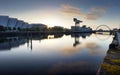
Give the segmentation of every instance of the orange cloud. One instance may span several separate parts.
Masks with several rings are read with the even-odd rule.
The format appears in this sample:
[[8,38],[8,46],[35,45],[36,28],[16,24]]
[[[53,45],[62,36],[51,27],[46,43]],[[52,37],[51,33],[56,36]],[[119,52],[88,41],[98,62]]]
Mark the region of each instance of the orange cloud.
[[62,12],[68,14],[80,15],[84,14],[81,12],[81,9],[70,5],[68,4],[65,5],[64,3],[62,6]]
[[64,14],[68,14],[70,17],[70,15],[75,16],[79,16],[84,18],[85,19],[92,20],[96,20],[103,16],[104,16],[107,11],[107,7],[95,7],[91,8],[89,12],[84,12],[81,10],[82,9],[68,4],[64,4],[61,6],[61,10]]

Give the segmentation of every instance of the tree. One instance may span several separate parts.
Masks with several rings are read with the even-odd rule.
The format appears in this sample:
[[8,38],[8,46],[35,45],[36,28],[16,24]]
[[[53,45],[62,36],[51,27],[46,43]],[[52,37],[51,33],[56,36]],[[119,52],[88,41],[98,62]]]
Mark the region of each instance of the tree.
[[64,28],[65,33],[66,32],[70,32],[71,30],[67,28]]
[[55,26],[51,29],[54,31],[64,31],[64,28],[59,26]]

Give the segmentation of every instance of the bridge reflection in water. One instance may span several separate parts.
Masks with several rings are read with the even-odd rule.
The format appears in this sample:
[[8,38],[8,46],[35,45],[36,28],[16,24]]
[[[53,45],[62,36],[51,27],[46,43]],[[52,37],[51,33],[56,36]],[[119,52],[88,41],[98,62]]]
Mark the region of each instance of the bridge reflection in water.
[[108,45],[111,41],[110,42],[107,38],[107,41],[102,41],[97,38],[96,38],[95,34],[88,33],[84,34],[80,33],[82,34],[66,34],[42,35],[31,35],[23,36],[5,37],[0,37],[0,71],[1,69],[0,75],[28,75],[26,74],[35,75],[96,75],[98,69],[100,64],[101,64],[104,57],[106,51],[108,47]]
[[[33,45],[32,40],[39,40],[40,41],[46,39],[54,39],[61,38],[65,35],[63,34],[55,34],[53,35],[51,36],[53,37],[49,37],[52,35],[33,35],[21,36],[7,37],[0,37],[0,50],[11,50],[11,48],[16,48],[20,46],[21,45],[25,45],[23,44],[27,43],[27,47],[30,47],[32,51],[33,46],[31,45]],[[79,34],[71,34],[71,37],[75,39],[74,41],[75,41],[73,44],[74,48],[75,47],[80,44],[79,39],[81,37],[85,39],[86,37],[91,35],[93,33],[83,33]]]

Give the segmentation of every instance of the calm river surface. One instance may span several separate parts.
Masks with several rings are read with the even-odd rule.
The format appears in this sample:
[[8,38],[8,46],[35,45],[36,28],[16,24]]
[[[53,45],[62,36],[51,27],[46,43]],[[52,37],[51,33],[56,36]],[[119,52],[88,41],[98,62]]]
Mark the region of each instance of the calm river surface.
[[12,37],[0,37],[0,75],[96,75],[98,69],[104,58],[109,47],[109,45],[112,41],[113,36],[108,35],[92,34],[79,34],[65,35],[59,34],[61,35],[46,35],[32,36]]

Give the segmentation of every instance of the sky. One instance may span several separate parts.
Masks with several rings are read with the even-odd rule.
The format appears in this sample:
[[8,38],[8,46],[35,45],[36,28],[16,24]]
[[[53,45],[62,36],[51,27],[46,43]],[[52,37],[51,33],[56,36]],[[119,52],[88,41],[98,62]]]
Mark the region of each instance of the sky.
[[32,23],[42,23],[48,25],[49,27],[54,26],[62,26],[66,28],[69,28],[74,25],[73,18],[76,18],[82,21],[84,22],[80,23],[80,26],[85,25],[86,25],[94,29],[98,26],[101,25],[106,25],[110,27],[111,29],[114,28],[118,28],[120,24],[120,8],[119,10],[120,4],[120,0],[0,0],[0,15],[4,15],[8,16],[22,20],[31,24]]

